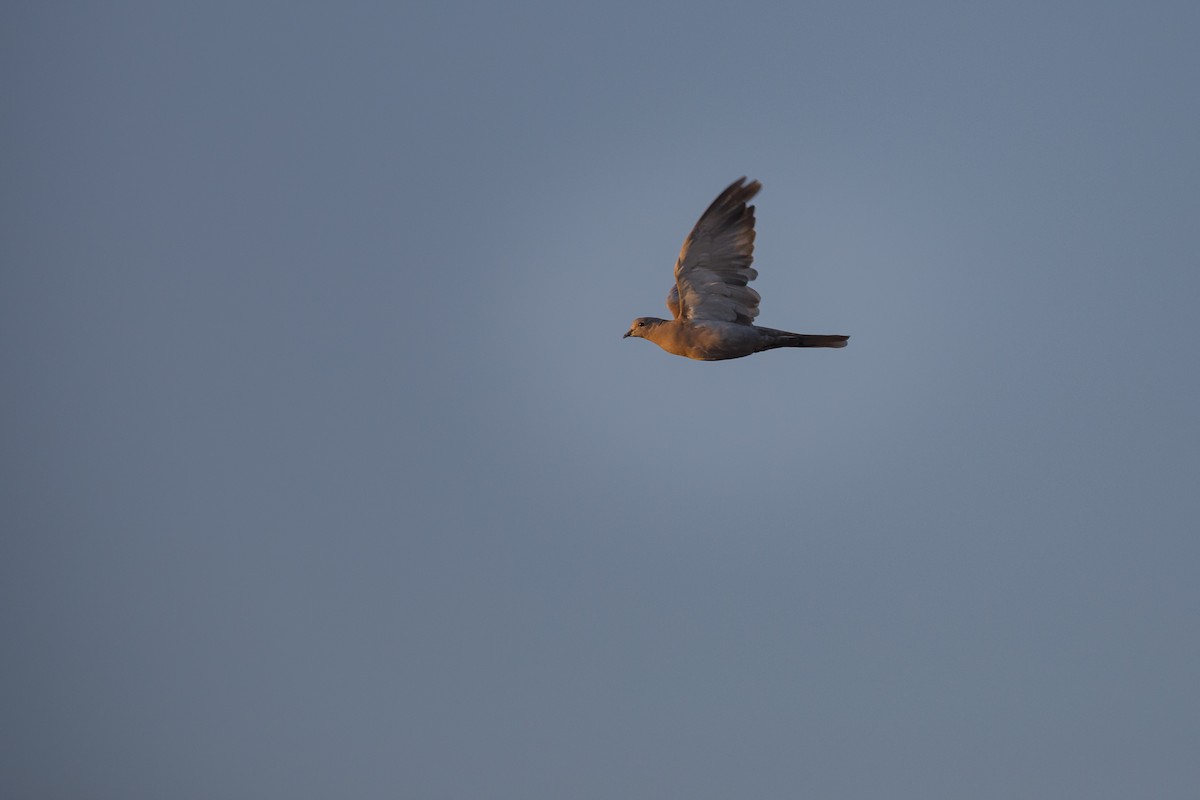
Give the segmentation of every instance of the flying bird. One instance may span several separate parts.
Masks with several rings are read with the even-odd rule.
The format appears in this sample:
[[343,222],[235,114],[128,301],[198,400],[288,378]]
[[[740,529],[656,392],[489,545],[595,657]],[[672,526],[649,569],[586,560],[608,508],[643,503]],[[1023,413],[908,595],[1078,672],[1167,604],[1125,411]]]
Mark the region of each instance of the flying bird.
[[753,325],[761,295],[747,285],[758,276],[752,267],[755,232],[754,206],[746,205],[761,189],[761,183],[742,177],[723,191],[703,214],[684,242],[674,269],[675,283],[667,297],[667,306],[674,318],[670,320],[648,317],[636,318],[623,336],[647,339],[671,354],[708,361],[738,358],[780,347],[812,347],[843,348],[849,336],[800,334]]

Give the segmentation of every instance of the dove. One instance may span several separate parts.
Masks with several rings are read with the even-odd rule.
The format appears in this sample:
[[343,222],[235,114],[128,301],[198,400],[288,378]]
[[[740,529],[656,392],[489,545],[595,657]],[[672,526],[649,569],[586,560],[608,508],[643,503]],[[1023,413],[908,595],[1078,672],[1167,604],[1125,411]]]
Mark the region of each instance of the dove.
[[762,183],[741,178],[725,189],[704,212],[684,242],[674,269],[675,283],[667,296],[667,306],[674,318],[638,317],[623,336],[650,340],[668,353],[698,360],[711,361],[733,359],[776,348],[793,347],[843,348],[849,336],[801,334],[753,325],[761,296],[748,285],[758,274],[752,267],[755,232],[754,206],[746,204],[760,191]]

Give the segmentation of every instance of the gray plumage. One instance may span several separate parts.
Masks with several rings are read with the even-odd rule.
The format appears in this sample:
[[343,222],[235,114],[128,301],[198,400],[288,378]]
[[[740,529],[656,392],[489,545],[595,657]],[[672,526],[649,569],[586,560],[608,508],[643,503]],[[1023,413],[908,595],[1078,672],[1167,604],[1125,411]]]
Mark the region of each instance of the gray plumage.
[[758,276],[752,267],[755,232],[754,207],[746,204],[761,190],[761,183],[743,177],[724,190],[708,208],[685,240],[675,267],[675,284],[667,296],[667,305],[673,316],[673,320],[645,317],[635,319],[625,337],[647,338],[669,353],[699,360],[724,360],[782,347],[816,347],[839,348],[846,346],[849,336],[798,334],[754,325],[761,296],[747,284]]

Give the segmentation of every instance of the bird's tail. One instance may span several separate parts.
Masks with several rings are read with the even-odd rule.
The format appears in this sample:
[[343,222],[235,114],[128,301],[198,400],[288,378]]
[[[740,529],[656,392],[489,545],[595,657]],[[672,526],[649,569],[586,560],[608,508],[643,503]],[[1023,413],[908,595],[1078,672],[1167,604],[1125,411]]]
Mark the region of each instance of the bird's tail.
[[841,335],[820,335],[800,334],[772,329],[762,329],[769,334],[764,340],[762,350],[786,347],[815,348],[844,348],[847,344],[849,336]]

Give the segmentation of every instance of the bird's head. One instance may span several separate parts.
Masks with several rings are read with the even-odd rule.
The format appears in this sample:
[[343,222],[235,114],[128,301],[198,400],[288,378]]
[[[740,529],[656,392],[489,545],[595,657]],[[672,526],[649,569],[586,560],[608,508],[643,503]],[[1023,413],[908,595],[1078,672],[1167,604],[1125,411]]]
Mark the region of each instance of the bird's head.
[[631,325],[628,331],[624,334],[623,338],[634,337],[641,338],[645,338],[646,333],[651,329],[665,320],[651,317],[642,317],[634,320]]

